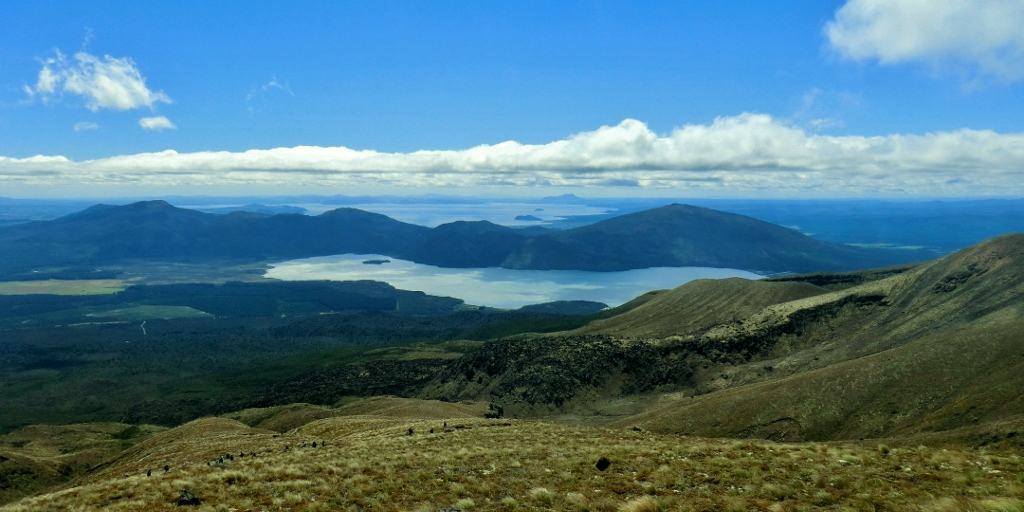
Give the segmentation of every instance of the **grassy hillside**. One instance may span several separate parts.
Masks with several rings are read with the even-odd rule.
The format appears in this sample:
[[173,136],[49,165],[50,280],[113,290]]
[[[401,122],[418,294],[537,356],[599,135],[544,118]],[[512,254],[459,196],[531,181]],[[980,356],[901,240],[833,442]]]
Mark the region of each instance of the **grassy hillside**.
[[660,338],[703,331],[715,325],[736,321],[751,315],[770,305],[825,293],[824,289],[807,283],[754,281],[737,278],[718,280],[697,280],[657,295],[625,313],[607,318],[597,320],[572,332],[580,334],[595,333],[622,336]]
[[[703,281],[646,296],[606,312],[578,331],[473,342],[366,347],[339,353],[304,351],[225,379],[236,390],[251,390],[253,381],[269,384],[245,399],[258,406],[165,429],[120,424],[25,428],[0,438],[0,485],[7,500],[33,495],[0,507],[2,511],[177,509],[180,500],[208,509],[353,510],[580,510],[637,512],[663,510],[830,510],[1021,511],[1024,469],[1024,302],[1024,234],[998,238],[933,262],[909,268],[855,274],[792,276],[782,281]],[[354,326],[318,320],[270,327],[329,336]],[[352,398],[345,395],[387,393],[393,388],[445,401],[390,397]],[[210,397],[209,388],[199,387],[177,398]],[[391,331],[404,321],[377,311]],[[108,395],[127,392],[106,386]],[[152,333],[166,328],[154,320]],[[260,352],[275,347],[272,337]]]
[[118,423],[93,423],[56,426],[52,425],[32,425],[0,436],[0,504],[22,496],[64,484],[89,473],[106,461],[118,455],[124,450],[164,428],[147,425],[136,426]]
[[1024,360],[1021,356],[1024,310],[981,319],[978,327],[957,329],[922,337],[899,347],[784,378],[731,388],[700,396],[668,398],[651,410],[617,422],[622,425],[637,425],[659,431],[742,437],[763,437],[782,440],[806,439],[813,440],[867,438],[944,430],[985,423],[1024,413],[1024,399],[1019,391],[1024,388]]
[[597,320],[579,330],[555,337],[496,340],[469,352],[440,373],[424,390],[424,397],[491,399],[514,414],[559,414],[623,426],[637,425],[664,432],[798,440],[857,439],[963,428],[1024,414],[1019,390],[1024,388],[1024,304],[1024,236],[1011,234],[910,270],[866,273],[858,284],[828,291],[794,278],[784,282],[704,281],[642,298],[631,309]]
[[67,488],[18,501],[1,508],[5,512],[73,510],[176,510],[180,499],[194,499],[203,510],[580,510],[636,512],[725,510],[846,510],[1019,511],[1024,461],[1019,452],[853,444],[784,444],[745,440],[718,440],[517,420],[469,418],[417,418],[385,411],[315,420],[281,434],[223,418],[205,418],[150,436]]
[[866,314],[854,315],[830,325],[837,333],[808,350],[778,358],[777,366],[805,366],[810,356],[832,363],[807,371],[797,371],[783,377],[735,387],[700,396],[666,400],[663,405],[622,422],[642,424],[665,431],[809,439],[854,438],[946,430],[982,424],[1024,413],[1024,403],[1018,390],[1024,389],[1024,304],[1019,300],[1024,290],[1024,236],[1016,235],[998,238],[905,273],[868,285],[851,288],[842,293],[880,293],[881,298]]

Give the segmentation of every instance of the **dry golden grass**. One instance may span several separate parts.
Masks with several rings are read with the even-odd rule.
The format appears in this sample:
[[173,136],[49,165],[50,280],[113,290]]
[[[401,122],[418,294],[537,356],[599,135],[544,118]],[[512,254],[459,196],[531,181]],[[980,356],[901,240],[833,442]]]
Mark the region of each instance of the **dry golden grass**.
[[222,417],[239,421],[251,427],[283,432],[305,425],[316,420],[342,416],[364,416],[415,419],[482,417],[488,408],[485,402],[450,403],[433,400],[423,400],[389,396],[376,396],[365,398],[349,398],[332,407],[300,403],[262,408],[252,408],[226,414]]
[[[222,418],[207,418],[152,436],[79,485],[1,507],[4,512],[63,510],[180,510],[174,503],[184,488],[204,501],[198,510],[424,510],[573,510],[641,512],[682,510],[763,511],[835,510],[1024,511],[1024,460],[1019,453],[909,447],[891,448],[853,444],[778,444],[760,441],[716,440],[515,420],[449,419],[415,420],[378,416],[324,418],[281,435]],[[609,469],[600,472],[594,465],[601,456],[612,460]],[[234,460],[218,458],[230,453]]]
[[417,419],[438,419],[480,417],[487,411],[487,402],[466,402],[454,403],[435,400],[426,400],[405,398],[390,396],[379,396],[351,400],[338,405],[337,410],[342,415],[374,415],[398,418]]
[[222,417],[235,420],[255,428],[284,432],[316,420],[331,417],[338,415],[337,411],[331,407],[302,403],[260,408],[251,408],[226,414]]
[[129,446],[144,439],[164,428],[145,425],[137,427],[118,423],[90,423],[62,426],[40,425],[28,426],[0,436],[0,503],[62,485],[89,471],[97,465],[117,455]]
[[597,320],[573,331],[569,334],[604,334],[635,337],[660,338],[679,335],[698,334],[711,327],[741,320],[774,305],[825,294],[827,290],[807,283],[758,281],[736,278],[723,279],[701,279],[689,282],[674,289],[665,291],[649,299],[644,303],[622,314]]
[[51,279],[49,280],[25,281],[8,281],[0,282],[0,295],[32,295],[41,294],[64,295],[92,295],[117,293],[124,289],[125,281],[114,279],[105,279],[61,280]]

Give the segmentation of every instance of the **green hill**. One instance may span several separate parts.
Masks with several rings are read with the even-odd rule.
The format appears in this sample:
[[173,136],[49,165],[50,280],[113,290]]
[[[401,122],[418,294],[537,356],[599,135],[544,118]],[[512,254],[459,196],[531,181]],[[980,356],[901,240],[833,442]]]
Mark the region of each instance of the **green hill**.
[[572,332],[576,334],[604,334],[620,336],[659,338],[688,333],[700,332],[713,326],[739,320],[755,313],[770,305],[825,293],[824,289],[807,283],[755,281],[737,278],[718,280],[700,279],[658,294],[636,307],[624,313],[595,321]]
[[759,437],[792,440],[856,439],[962,428],[1024,415],[1019,389],[1024,389],[1024,304],[1024,235],[1009,235],[902,272],[868,272],[877,279],[829,292],[795,278],[784,282],[702,281],[638,299],[636,306],[563,335],[495,340],[463,355],[425,389],[425,396],[453,399],[476,398],[493,400],[510,413],[532,415],[567,414],[605,423],[696,435]]
[[785,377],[734,387],[700,396],[672,399],[623,423],[635,423],[666,431],[798,439],[826,439],[872,437],[946,430],[980,424],[1024,414],[1024,404],[1019,391],[1024,388],[1024,304],[1020,300],[1024,287],[1024,235],[1000,237],[901,275],[839,293],[877,293],[880,300],[858,312],[828,322],[833,334],[805,350],[783,355],[772,361],[776,368],[792,368]]

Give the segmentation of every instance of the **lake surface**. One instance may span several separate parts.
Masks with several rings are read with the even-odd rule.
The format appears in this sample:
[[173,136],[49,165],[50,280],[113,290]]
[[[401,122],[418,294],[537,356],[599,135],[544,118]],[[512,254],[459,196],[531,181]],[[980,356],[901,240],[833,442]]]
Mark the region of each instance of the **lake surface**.
[[[744,270],[697,267],[663,267],[614,272],[569,271],[561,270],[517,270],[498,268],[452,269],[420,264],[379,255],[337,255],[286,261],[274,264],[266,273],[266,277],[284,280],[369,280],[384,281],[400,289],[422,291],[428,294],[460,298],[469,304],[502,308],[517,308],[525,305],[561,300],[592,300],[616,306],[648,291],[675,287],[694,279],[740,277],[751,279],[761,279],[759,275]],[[389,259],[391,263],[377,264],[363,264],[365,260]]]
[[382,214],[401,221],[431,227],[450,222],[484,220],[507,226],[521,226],[542,225],[569,217],[602,214],[615,210],[610,208],[589,206],[582,204],[551,204],[540,202],[516,201],[482,201],[476,202],[439,203],[415,202],[387,203],[383,202],[369,203],[336,204],[300,203],[295,205],[306,209],[309,214],[316,215],[343,206],[355,208]]

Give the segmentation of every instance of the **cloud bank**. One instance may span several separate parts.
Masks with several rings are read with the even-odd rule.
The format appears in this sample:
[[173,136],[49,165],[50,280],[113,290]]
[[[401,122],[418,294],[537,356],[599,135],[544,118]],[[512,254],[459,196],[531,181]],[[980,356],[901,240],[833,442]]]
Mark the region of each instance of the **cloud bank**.
[[1006,81],[1024,80],[1024,8],[1023,0],[849,0],[837,12],[834,19],[825,26],[825,33],[832,47],[844,56],[858,60],[876,60],[883,64],[923,62],[933,66],[961,68],[980,76]]
[[878,136],[835,136],[811,133],[763,114],[746,113],[703,124],[684,125],[666,134],[657,134],[641,121],[631,119],[544,144],[526,144],[510,141],[458,150],[427,150],[394,153],[338,147],[301,146],[231,152],[225,151],[179,152],[171,150],[78,161],[62,156],[0,157],[0,188],[76,184],[84,191],[127,185],[155,190],[171,186],[221,187],[286,186],[320,193],[343,192],[349,187],[416,187],[420,188],[557,186],[564,187],[638,187],[669,190],[671,194],[746,195],[927,195],[1024,195],[1024,134],[974,130]]
[[31,97],[37,97],[47,102],[66,93],[84,98],[86,108],[95,112],[103,109],[118,110],[130,110],[144,107],[152,109],[157,103],[170,103],[172,99],[163,92],[151,90],[133,60],[129,58],[117,58],[107,55],[100,57],[84,52],[77,52],[71,59],[58,51],[54,56],[44,60],[34,86],[25,85],[25,92]]

